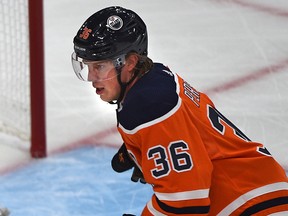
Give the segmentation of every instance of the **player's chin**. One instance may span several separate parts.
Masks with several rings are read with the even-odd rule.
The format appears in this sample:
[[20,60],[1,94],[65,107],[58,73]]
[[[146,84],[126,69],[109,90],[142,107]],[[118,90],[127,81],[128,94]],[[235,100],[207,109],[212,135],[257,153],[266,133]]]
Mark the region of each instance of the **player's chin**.
[[101,96],[100,94],[100,99],[105,102],[108,102],[116,100],[115,98],[108,95],[102,94]]
[[106,97],[102,95],[100,95],[100,99],[105,102],[109,102],[110,101],[109,98]]

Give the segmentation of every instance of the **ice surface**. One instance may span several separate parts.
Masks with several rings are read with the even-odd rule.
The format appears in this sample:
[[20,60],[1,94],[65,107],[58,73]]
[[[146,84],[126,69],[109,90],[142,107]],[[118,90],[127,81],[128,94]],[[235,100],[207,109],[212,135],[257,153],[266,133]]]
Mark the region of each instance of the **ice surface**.
[[21,216],[25,215],[34,216],[77,216],[82,215],[89,216],[108,216],[121,215],[124,213],[140,214],[144,205],[151,197],[152,191],[150,185],[143,184],[130,181],[132,170],[119,174],[115,173],[110,166],[110,159],[116,152],[116,148],[90,146],[78,149],[59,155],[55,155],[42,160],[32,162],[29,166],[0,178],[0,204],[2,203],[9,208],[12,216]]

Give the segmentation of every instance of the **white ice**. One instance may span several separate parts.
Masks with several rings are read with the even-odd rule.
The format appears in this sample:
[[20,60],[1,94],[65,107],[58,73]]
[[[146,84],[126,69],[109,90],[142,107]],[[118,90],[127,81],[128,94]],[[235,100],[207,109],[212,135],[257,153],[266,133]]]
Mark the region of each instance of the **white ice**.
[[70,58],[73,48],[72,40],[78,29],[88,16],[100,9],[113,5],[120,5],[136,11],[146,22],[149,34],[149,55],[154,61],[163,63],[182,76],[197,89],[208,93],[220,111],[240,128],[250,139],[263,143],[284,168],[288,171],[288,5],[287,0],[188,0],[175,1],[169,0],[145,1],[131,0],[72,0],[45,0],[45,40],[47,127],[47,136],[49,157],[43,160],[30,160],[27,144],[10,137],[0,135],[0,205],[10,208],[13,216],[28,215],[54,216],[89,215],[120,215],[125,212],[139,214],[145,203],[149,198],[151,191],[150,186],[130,183],[129,174],[114,174],[110,167],[110,159],[122,141],[116,131],[115,107],[101,101],[90,84],[79,81],[73,73]]

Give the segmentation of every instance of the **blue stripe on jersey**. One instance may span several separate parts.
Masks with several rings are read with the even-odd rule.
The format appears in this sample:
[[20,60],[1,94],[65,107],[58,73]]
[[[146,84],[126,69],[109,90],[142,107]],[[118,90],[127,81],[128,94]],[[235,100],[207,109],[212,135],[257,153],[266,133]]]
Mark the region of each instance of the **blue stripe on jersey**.
[[176,85],[173,73],[171,73],[169,69],[163,65],[155,62],[152,69],[134,84],[127,94],[122,105],[121,110],[117,110],[117,115],[118,121],[124,128],[128,130],[132,130],[138,126],[156,119],[164,115],[174,108],[178,101],[178,95],[176,91]]

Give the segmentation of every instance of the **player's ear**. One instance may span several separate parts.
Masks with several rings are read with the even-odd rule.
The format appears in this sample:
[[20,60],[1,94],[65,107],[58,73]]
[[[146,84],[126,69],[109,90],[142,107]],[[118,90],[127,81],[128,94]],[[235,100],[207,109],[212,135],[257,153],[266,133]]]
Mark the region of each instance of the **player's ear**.
[[129,54],[127,58],[126,57],[126,62],[125,66],[126,65],[128,70],[131,71],[134,69],[137,64],[139,59],[137,55],[135,54]]

